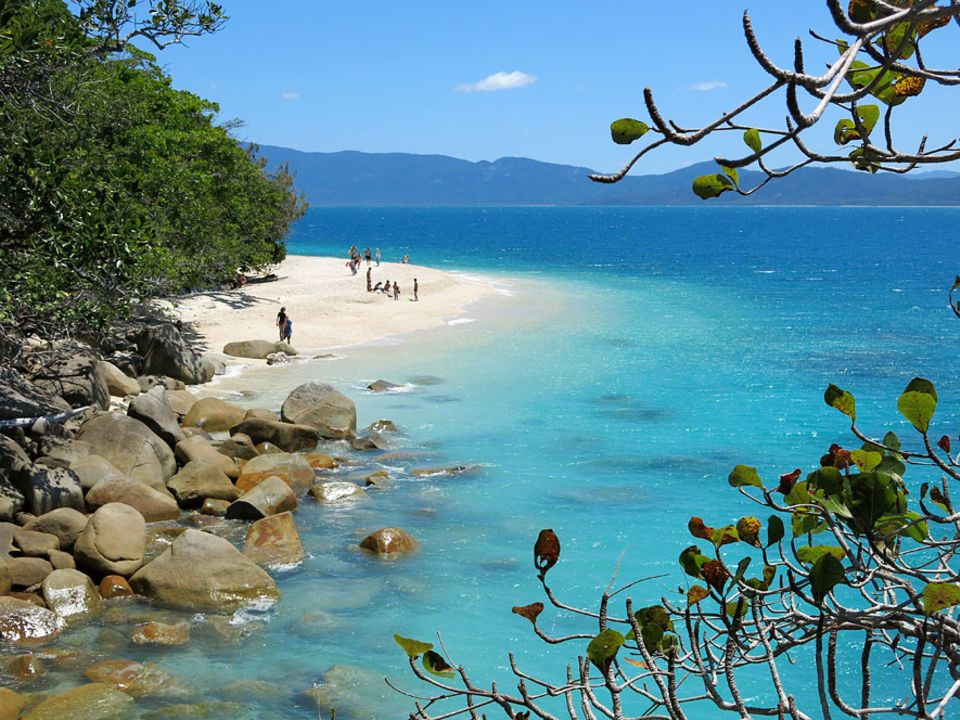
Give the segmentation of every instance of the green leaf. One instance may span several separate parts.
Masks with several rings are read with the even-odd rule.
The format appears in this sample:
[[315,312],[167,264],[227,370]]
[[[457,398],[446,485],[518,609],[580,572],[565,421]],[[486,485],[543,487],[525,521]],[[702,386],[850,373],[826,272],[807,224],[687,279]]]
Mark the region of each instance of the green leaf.
[[724,527],[713,530],[711,534],[711,542],[717,547],[736,542],[739,540],[739,535],[735,525],[729,525]]
[[855,124],[850,118],[841,118],[836,124],[834,132],[834,142],[838,145],[844,145],[853,140],[861,139],[856,129]]
[[784,538],[785,534],[785,529],[783,521],[779,516],[771,515],[768,520],[767,531],[767,540],[766,547],[770,547]]
[[742,596],[736,600],[731,601],[726,604],[725,609],[728,616],[732,618],[736,617],[741,618],[745,616],[750,604],[748,598]]
[[883,445],[895,451],[899,451],[901,447],[901,444],[898,436],[894,432],[890,431],[885,434],[883,441]]
[[752,559],[749,557],[745,557],[739,561],[735,574],[732,579],[734,586],[741,580],[742,580],[749,565]]
[[908,385],[898,400],[898,408],[902,415],[919,431],[925,433],[929,427],[929,423],[935,412],[938,399],[936,391],[932,383],[924,378],[916,377]]
[[397,643],[406,653],[412,660],[432,650],[434,646],[430,643],[426,643],[412,639],[403,637],[396,634],[392,637]]
[[606,629],[601,632],[591,640],[587,648],[587,656],[594,665],[603,672],[605,672],[618,651],[625,641],[624,635],[612,629]]
[[629,144],[640,138],[649,131],[649,126],[644,122],[629,118],[623,118],[615,121],[610,125],[612,140],[618,144]]
[[760,488],[764,487],[755,467],[738,464],[733,469],[728,477],[729,484],[733,487],[754,486]]
[[656,624],[667,630],[674,630],[674,625],[666,609],[661,605],[655,605],[643,608],[635,613],[638,624],[642,627],[651,624]]
[[852,460],[862,472],[870,472],[880,464],[883,459],[883,454],[876,452],[861,450],[853,450],[850,454]]
[[960,288],[960,275],[958,275],[955,280],[954,284],[951,287],[950,292],[953,292],[959,288]]
[[801,546],[797,551],[797,556],[800,561],[807,564],[814,565],[823,555],[828,554],[832,555],[839,560],[843,560],[846,556],[842,547],[830,545],[817,545],[815,546]]
[[745,131],[743,135],[743,142],[755,153],[759,153],[762,148],[762,141],[759,132],[756,128],[752,128]]
[[701,554],[699,546],[690,546],[680,553],[679,561],[685,573],[695,578],[701,578],[701,567],[711,558]]
[[872,67],[861,61],[854,61],[851,65],[846,77],[847,81],[856,89],[862,89],[873,83],[876,78],[877,84],[873,84],[870,94],[886,105],[893,106],[901,104],[907,97],[897,95],[894,89],[895,84],[901,79],[902,75],[892,71],[887,71],[882,68],[874,66]]
[[918,542],[923,542],[929,538],[929,529],[927,524],[918,513],[912,511],[899,514],[882,516],[876,521],[875,529],[884,536],[897,535],[910,538]]
[[422,663],[424,668],[429,672],[434,675],[450,679],[455,678],[455,673],[453,669],[441,655],[432,650],[428,650],[423,656]]
[[824,394],[824,399],[827,405],[836,409],[849,417],[855,422],[856,418],[856,404],[854,396],[850,393],[841,389],[837,385],[830,384]]
[[717,197],[723,193],[733,188],[733,183],[726,175],[719,174],[706,175],[695,178],[692,185],[693,191],[696,195],[702,199],[709,199]]
[[721,165],[720,168],[724,175],[731,179],[734,185],[739,185],[738,171],[734,168],[729,167]]
[[925,614],[930,615],[934,613],[954,606],[960,603],[960,587],[952,583],[930,583],[923,589],[923,606]]
[[814,601],[821,605],[823,601],[833,588],[844,581],[844,570],[840,560],[830,553],[824,553],[814,564],[810,572],[811,587]]
[[857,108],[858,114],[864,127],[868,134],[872,132],[878,121],[881,113],[878,105],[862,105]]

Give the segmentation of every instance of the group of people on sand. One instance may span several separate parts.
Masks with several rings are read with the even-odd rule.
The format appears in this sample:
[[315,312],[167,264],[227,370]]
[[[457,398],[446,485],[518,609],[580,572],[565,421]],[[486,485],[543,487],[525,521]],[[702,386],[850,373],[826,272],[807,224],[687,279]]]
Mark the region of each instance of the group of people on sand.
[[292,320],[287,316],[285,307],[281,307],[277,317],[276,322],[279,332],[279,339],[288,343],[290,343],[292,338]]
[[372,253],[370,247],[367,247],[362,254],[356,246],[351,246],[349,253],[349,258],[347,265],[351,270],[352,274],[356,275],[363,260],[365,260],[369,269],[374,259],[378,268],[381,263],[381,253],[379,247],[375,249],[375,253]]

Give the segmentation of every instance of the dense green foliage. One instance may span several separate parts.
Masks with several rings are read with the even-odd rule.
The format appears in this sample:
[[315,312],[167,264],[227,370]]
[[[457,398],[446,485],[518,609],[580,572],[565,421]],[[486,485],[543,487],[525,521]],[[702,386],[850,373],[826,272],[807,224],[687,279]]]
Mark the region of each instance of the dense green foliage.
[[147,297],[231,281],[238,272],[266,267],[284,258],[283,236],[304,208],[285,169],[269,175],[253,149],[244,149],[215,120],[216,104],[174,88],[150,56],[129,46],[122,55],[104,56],[61,0],[12,0],[0,12],[0,242],[0,331],[8,338],[26,330],[54,334],[99,331]]

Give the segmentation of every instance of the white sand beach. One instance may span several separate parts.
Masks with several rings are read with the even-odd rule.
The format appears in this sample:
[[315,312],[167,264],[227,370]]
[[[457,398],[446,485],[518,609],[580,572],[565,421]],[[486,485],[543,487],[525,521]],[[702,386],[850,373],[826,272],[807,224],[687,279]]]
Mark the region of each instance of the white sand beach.
[[[289,255],[276,271],[278,281],[250,284],[238,290],[202,293],[178,299],[170,304],[172,309],[198,332],[209,351],[220,352],[227,342],[254,339],[277,340],[276,316],[282,306],[293,322],[292,344],[301,354],[313,354],[335,348],[372,342],[385,337],[441,326],[463,314],[467,305],[497,293],[490,281],[415,265],[394,263],[372,264],[372,284],[388,280],[399,284],[401,294],[398,302],[386,294],[366,292],[366,262],[354,277],[343,259]],[[413,302],[413,278],[419,281],[419,302]]]

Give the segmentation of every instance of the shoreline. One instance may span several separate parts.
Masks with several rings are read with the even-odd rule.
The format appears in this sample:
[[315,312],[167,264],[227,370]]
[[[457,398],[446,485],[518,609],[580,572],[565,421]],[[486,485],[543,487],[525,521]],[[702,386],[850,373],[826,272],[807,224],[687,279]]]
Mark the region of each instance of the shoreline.
[[[277,280],[226,291],[204,292],[164,301],[162,305],[179,317],[196,335],[193,343],[207,352],[221,353],[225,343],[252,339],[276,341],[280,337],[275,323],[278,311],[283,306],[293,323],[292,345],[304,359],[319,353],[359,346],[367,346],[395,336],[442,327],[463,316],[468,306],[479,301],[504,294],[490,277],[457,273],[416,265],[384,262],[370,267],[371,282],[397,282],[400,289],[399,301],[385,294],[366,291],[366,262],[355,276],[339,258],[293,255],[284,260],[276,271]],[[266,361],[244,358],[229,358],[230,364],[264,365]],[[419,300],[414,303],[412,290],[414,277],[419,281]]]

